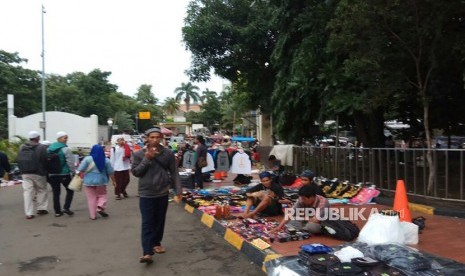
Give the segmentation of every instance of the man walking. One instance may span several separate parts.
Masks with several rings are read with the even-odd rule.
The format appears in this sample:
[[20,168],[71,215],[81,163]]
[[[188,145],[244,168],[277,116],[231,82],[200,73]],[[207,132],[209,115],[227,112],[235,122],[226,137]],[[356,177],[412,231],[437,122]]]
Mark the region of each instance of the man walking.
[[[21,146],[18,155],[18,164],[23,180],[22,187],[23,185],[24,208],[27,220],[35,217],[35,208],[37,208],[37,214],[41,215],[48,214],[47,171],[45,165],[47,154],[47,147],[39,143],[40,135],[37,131],[30,131],[28,134],[29,141]],[[36,206],[34,206],[34,198],[36,198]]]
[[166,214],[168,206],[168,197],[171,181],[174,181],[175,189],[178,200],[182,190],[174,155],[172,151],[164,147],[160,143],[163,138],[160,127],[154,127],[146,130],[147,140],[147,146],[140,150],[134,153],[132,166],[131,170],[134,176],[139,177],[138,190],[140,198],[139,205],[142,218],[142,226],[141,235],[143,254],[139,261],[142,263],[153,263],[153,253],[165,253],[165,248],[160,245],[163,237]]
[[131,167],[130,161],[131,155],[131,151],[129,145],[127,145],[123,137],[117,138],[117,144],[110,152],[110,161],[112,166],[114,170],[114,176],[116,181],[115,190],[116,200],[120,200],[124,196],[125,198],[129,197],[126,191],[126,188],[130,180],[129,171]]
[[[50,173],[49,177],[49,181],[52,187],[53,193],[53,198],[55,214],[56,217],[60,217],[64,213],[71,216],[75,213],[70,210],[74,192],[68,188],[69,184],[71,180],[71,175],[75,173],[76,168],[75,163],[75,159],[71,150],[67,145],[68,136],[65,132],[61,131],[56,134],[57,142],[52,143],[48,149],[49,156],[54,154],[58,155],[60,166],[58,171]],[[66,194],[65,203],[62,210],[60,202],[61,188],[61,184],[66,188]]]

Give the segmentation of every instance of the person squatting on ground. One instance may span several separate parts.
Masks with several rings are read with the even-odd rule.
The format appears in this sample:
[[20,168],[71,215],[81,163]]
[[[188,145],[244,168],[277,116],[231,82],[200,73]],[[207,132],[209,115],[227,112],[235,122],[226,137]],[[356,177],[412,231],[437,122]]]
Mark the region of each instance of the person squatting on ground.
[[104,150],[101,145],[96,144],[92,148],[89,156],[85,157],[81,163],[76,173],[85,172],[83,182],[87,199],[89,213],[91,221],[97,219],[96,214],[98,213],[103,217],[108,217],[108,215],[105,211],[107,203],[107,185],[110,178],[115,186],[115,178],[113,174],[114,172],[110,162],[105,156]]
[[120,200],[123,195],[126,199],[128,196],[126,189],[130,181],[130,176],[129,171],[131,167],[130,158],[131,160],[131,151],[129,145],[125,141],[123,137],[117,138],[117,144],[110,152],[110,158],[111,164],[114,170],[114,175],[116,183],[115,190],[116,200]]
[[[324,218],[325,214],[328,210],[330,205],[328,200],[324,197],[317,195],[314,187],[310,185],[305,185],[300,188],[298,192],[299,198],[295,205],[291,208],[295,209],[289,213],[294,214],[302,213],[307,214],[306,209],[312,210],[315,215],[311,217],[298,218],[294,219],[286,219],[286,213],[284,219],[280,222],[279,226],[272,230],[272,232],[276,232],[280,229],[287,223],[288,226],[296,229],[302,231],[308,232],[312,234],[316,234],[321,233],[321,226],[318,218]],[[299,212],[298,209],[303,209],[303,212]]]
[[198,188],[203,189],[203,178],[202,167],[199,166],[199,161],[202,159],[206,160],[207,156],[207,150],[208,150],[205,144],[205,140],[203,136],[199,135],[198,134],[195,138],[194,142],[196,145],[196,150],[197,160],[195,166],[195,176],[194,174],[196,184]]
[[168,198],[171,181],[174,181],[176,193],[176,201],[178,201],[182,190],[177,167],[175,163],[174,154],[168,149],[163,147],[160,143],[163,138],[160,127],[154,127],[146,130],[148,145],[143,149],[135,152],[133,156],[132,171],[133,175],[139,178],[138,184],[139,200],[139,204],[142,220],[141,239],[143,254],[139,261],[142,263],[153,263],[153,253],[164,253],[165,251],[161,244],[163,237],[167,209],[168,207]]
[[43,145],[39,143],[40,135],[37,131],[30,131],[28,134],[29,141],[20,147],[18,155],[18,165],[22,176],[23,182],[22,184],[23,188],[24,208],[27,220],[35,217],[35,210],[37,207],[37,214],[41,215],[48,214],[48,201],[47,178],[47,171],[45,166],[47,155],[47,146]]
[[[290,203],[290,201],[286,199],[283,199],[284,195],[283,188],[278,184],[274,182],[270,173],[268,172],[262,172],[259,176],[261,183],[258,184],[251,188],[246,191],[247,200],[246,203],[246,207],[242,217],[248,218],[252,218],[259,214],[270,216],[274,216],[282,214],[282,203]],[[254,210],[250,212],[251,206],[254,206]]]
[[[58,217],[62,216],[64,212],[65,213],[70,216],[74,214],[70,209],[73,198],[74,192],[68,188],[71,178],[74,173],[76,169],[75,164],[75,159],[71,150],[67,145],[68,136],[64,131],[60,131],[56,134],[57,142],[52,143],[48,148],[48,152],[51,153],[53,152],[58,154],[60,160],[61,168],[61,172],[52,174],[49,175],[49,182],[52,187],[53,193],[53,197],[55,216]],[[60,200],[61,192],[61,185],[65,186],[66,192],[65,202],[63,208],[62,210]]]

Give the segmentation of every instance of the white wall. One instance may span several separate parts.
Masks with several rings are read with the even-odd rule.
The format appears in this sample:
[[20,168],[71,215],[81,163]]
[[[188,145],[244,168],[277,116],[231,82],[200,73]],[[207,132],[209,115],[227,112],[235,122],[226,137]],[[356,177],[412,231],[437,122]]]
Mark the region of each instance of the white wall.
[[83,117],[73,114],[64,112],[50,111],[46,113],[46,136],[44,139],[43,131],[40,127],[40,121],[42,121],[42,113],[37,113],[21,118],[11,115],[8,117],[9,133],[8,137],[11,141],[16,136],[21,136],[26,138],[29,131],[33,130],[38,131],[41,135],[41,140],[47,140],[51,142],[56,142],[56,133],[59,131],[65,131],[68,135],[68,146],[73,148],[78,147],[90,147],[95,144],[99,143],[98,120],[98,115],[92,115],[89,117]]

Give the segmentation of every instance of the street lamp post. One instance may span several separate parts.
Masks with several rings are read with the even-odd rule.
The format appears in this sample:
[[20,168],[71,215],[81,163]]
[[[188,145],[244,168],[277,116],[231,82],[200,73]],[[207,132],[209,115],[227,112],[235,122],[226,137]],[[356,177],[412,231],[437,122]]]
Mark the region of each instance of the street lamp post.
[[109,141],[111,142],[112,133],[113,125],[113,120],[112,118],[108,118],[107,123],[109,127]]
[[46,140],[46,101],[45,80],[45,59],[44,38],[44,15],[46,12],[44,7],[42,4],[42,15],[41,19],[42,31],[42,50],[41,54],[42,60],[42,71],[41,75],[42,79],[41,87],[42,93],[42,121],[40,122],[40,126],[43,130],[43,139]]

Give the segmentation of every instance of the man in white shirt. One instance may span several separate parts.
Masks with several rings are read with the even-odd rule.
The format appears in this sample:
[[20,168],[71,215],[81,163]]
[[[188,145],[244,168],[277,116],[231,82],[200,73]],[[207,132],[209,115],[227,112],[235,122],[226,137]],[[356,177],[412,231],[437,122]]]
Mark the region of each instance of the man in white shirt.
[[130,180],[129,171],[131,167],[130,161],[131,157],[131,151],[129,145],[126,144],[125,139],[121,137],[117,139],[117,145],[111,149],[110,154],[110,161],[112,166],[114,170],[115,183],[115,190],[116,200],[120,200],[124,196],[125,198],[129,197],[126,191],[126,188]]

